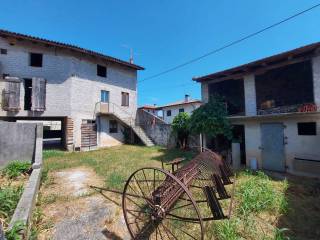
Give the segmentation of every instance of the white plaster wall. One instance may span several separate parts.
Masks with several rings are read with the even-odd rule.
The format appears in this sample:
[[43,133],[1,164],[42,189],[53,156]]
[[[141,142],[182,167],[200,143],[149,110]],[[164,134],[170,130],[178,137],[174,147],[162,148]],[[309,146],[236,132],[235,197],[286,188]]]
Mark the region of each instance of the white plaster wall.
[[[287,139],[286,140],[287,143],[284,147],[287,170],[288,172],[295,173],[293,167],[293,161],[296,156],[305,157],[314,157],[320,159],[320,150],[319,146],[320,140],[320,114],[309,115],[309,114],[299,116],[283,117],[270,117],[266,119],[252,120],[244,120],[232,121],[233,124],[241,124],[245,125],[245,137],[247,166],[251,165],[250,164],[250,159],[255,158],[258,160],[258,167],[262,168],[261,150],[259,148],[261,145],[261,129],[260,127],[261,123],[283,123],[285,126],[284,131],[284,135]],[[317,135],[313,136],[298,135],[297,122],[317,122]]]
[[261,168],[262,166],[261,154],[261,150],[259,148],[261,145],[261,139],[260,122],[250,121],[245,123],[245,136],[246,156],[246,162],[247,166],[250,166],[250,163],[251,159],[257,159],[258,163],[258,167]]
[[[51,48],[42,47],[35,44],[24,42],[18,42],[16,45],[12,46],[4,39],[0,37],[0,48],[4,48],[8,50],[6,55],[0,54],[0,61],[1,67],[0,72],[1,76],[4,73],[14,77],[24,78],[41,77],[47,79],[47,90],[46,104],[47,110],[42,113],[37,113],[25,111],[23,110],[24,104],[24,90],[23,83],[21,84],[20,93],[20,104],[21,110],[17,114],[13,114],[0,110],[0,116],[5,116],[9,115],[18,116],[26,116],[30,115],[41,116],[66,116],[70,115],[70,83],[69,79],[70,75],[70,69],[72,65],[72,57],[69,57],[62,52],[58,54]],[[43,67],[39,68],[29,66],[29,52],[43,53]]]
[[255,76],[252,74],[244,76],[244,86],[245,104],[245,112],[246,116],[253,116],[257,115],[256,97],[255,80]]
[[116,133],[110,133],[109,130],[109,126],[110,120],[115,120],[115,119],[105,116],[101,116],[103,117],[99,117],[99,127],[98,138],[99,146],[102,147],[108,147],[120,145],[123,143],[124,139],[122,132],[124,128],[118,120],[118,132]]
[[[201,103],[185,103],[187,104],[173,106],[165,107],[163,109],[163,114],[164,120],[165,122],[171,124],[174,118],[174,117],[178,115],[179,113],[179,109],[184,108],[184,112],[186,112],[190,115],[191,115],[193,111],[197,108],[201,106]],[[171,116],[167,116],[167,111],[170,110],[171,110]]]
[[[4,48],[8,50],[7,55],[0,55],[0,74],[6,73],[16,77],[23,78],[41,77],[47,79],[46,110],[43,112],[24,111],[24,90],[23,83],[21,84],[20,101],[21,110],[17,113],[10,113],[0,110],[0,116],[44,116],[42,117],[57,116],[62,117],[67,116],[74,118],[74,133],[75,147],[80,146],[81,138],[80,126],[83,119],[93,119],[95,111],[95,104],[100,101],[100,90],[106,90],[110,92],[110,102],[115,105],[114,110],[122,118],[135,117],[137,106],[137,71],[119,64],[102,62],[98,59],[68,51],[26,42],[18,42],[13,47],[4,39],[0,37],[0,48]],[[29,66],[29,52],[43,53],[43,66],[40,68]],[[96,71],[97,64],[99,64],[107,66],[107,78],[97,76]],[[121,92],[129,92],[129,107],[121,107]]]

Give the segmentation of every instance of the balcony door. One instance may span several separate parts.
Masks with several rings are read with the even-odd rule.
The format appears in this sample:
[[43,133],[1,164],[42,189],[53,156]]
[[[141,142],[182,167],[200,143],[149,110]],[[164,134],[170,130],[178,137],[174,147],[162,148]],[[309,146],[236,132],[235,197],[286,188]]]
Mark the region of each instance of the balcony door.
[[110,95],[109,91],[103,90],[101,90],[101,97],[100,101],[104,103],[109,103],[109,95]]

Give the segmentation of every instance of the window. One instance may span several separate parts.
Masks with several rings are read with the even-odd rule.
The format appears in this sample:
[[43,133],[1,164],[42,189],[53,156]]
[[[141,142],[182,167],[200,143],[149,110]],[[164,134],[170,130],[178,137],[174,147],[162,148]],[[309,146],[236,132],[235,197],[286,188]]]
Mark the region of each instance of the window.
[[184,108],[180,108],[182,109],[179,109],[179,113],[180,113],[184,112]]
[[129,106],[129,93],[125,92],[120,93],[122,94],[122,101],[121,105],[124,106]]
[[24,79],[24,93],[25,91],[24,100],[24,110],[29,110],[30,112],[32,104],[31,98],[32,100],[32,79]]
[[101,90],[101,102],[103,102],[108,103],[109,101],[109,91]]
[[43,55],[38,53],[30,53],[30,66],[35,67],[42,67]]
[[118,131],[118,125],[116,120],[110,120],[109,123],[109,133],[117,133]]
[[94,124],[97,122],[94,120],[88,119],[90,120],[86,119],[82,119],[82,124]]
[[0,54],[6,55],[7,53],[7,49],[2,49],[1,47],[0,52]]
[[167,112],[167,116],[171,116],[171,110],[167,110],[166,114]]
[[316,135],[316,122],[301,122],[297,124],[298,130],[298,135]]
[[101,65],[97,65],[97,75],[101,77],[106,77],[107,74],[106,67]]
[[42,78],[33,78],[31,79],[24,79],[24,93],[25,91],[24,100],[24,110],[33,111],[45,111],[46,107],[46,80]]

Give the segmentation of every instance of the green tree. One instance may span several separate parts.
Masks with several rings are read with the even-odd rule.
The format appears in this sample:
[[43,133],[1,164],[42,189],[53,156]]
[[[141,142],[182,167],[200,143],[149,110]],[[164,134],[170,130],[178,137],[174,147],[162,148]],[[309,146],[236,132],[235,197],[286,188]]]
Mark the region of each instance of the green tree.
[[188,113],[182,112],[184,113],[180,113],[173,119],[172,126],[173,131],[177,137],[177,138],[180,148],[185,149],[187,145],[188,137],[190,133],[190,115],[189,117]]
[[223,135],[230,140],[232,139],[232,127],[230,122],[227,116],[227,111],[225,102],[221,96],[217,95],[211,96],[209,102],[201,106],[197,109],[193,111],[190,120],[190,128],[193,133],[200,134],[205,134],[210,137],[215,137],[219,135]]

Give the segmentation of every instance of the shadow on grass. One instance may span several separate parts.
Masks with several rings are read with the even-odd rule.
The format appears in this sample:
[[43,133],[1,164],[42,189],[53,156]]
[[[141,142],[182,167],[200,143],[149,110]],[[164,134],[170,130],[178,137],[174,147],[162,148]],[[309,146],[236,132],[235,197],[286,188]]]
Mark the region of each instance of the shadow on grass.
[[154,160],[159,161],[165,163],[169,162],[175,159],[176,158],[184,157],[188,161],[192,159],[193,157],[197,155],[197,153],[196,151],[186,150],[176,149],[178,148],[166,149],[162,148],[158,150],[161,154],[161,155],[153,157],[151,158]]
[[277,226],[279,229],[284,228],[288,229],[286,235],[292,239],[297,239],[311,240],[320,239],[320,180],[316,179],[301,177],[293,176],[289,175],[287,178],[288,183],[288,187],[286,192],[287,204],[288,202],[287,211],[279,218]]

